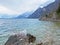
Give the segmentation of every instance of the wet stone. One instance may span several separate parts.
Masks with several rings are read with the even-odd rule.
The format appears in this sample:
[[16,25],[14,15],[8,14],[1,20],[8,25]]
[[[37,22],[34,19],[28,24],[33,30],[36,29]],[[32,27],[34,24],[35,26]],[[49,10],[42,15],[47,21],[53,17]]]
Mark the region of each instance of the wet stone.
[[43,45],[42,41],[41,43],[35,44],[38,45]]

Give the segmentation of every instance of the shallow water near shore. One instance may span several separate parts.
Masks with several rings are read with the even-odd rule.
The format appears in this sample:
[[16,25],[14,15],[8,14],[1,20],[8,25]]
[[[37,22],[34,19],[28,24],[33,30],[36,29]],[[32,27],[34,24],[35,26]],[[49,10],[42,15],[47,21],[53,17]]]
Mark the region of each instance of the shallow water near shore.
[[[56,22],[46,21],[40,21],[37,19],[0,19],[0,45],[4,45],[7,40],[11,34],[12,36],[13,34],[18,33],[23,30],[26,30],[28,34],[29,33],[33,35],[37,38],[36,41],[36,43],[38,43],[45,38],[45,37],[47,33],[52,34],[53,38],[54,39],[56,43],[54,44],[59,45],[60,45],[60,22]],[[51,36],[50,35],[50,37],[51,37]]]

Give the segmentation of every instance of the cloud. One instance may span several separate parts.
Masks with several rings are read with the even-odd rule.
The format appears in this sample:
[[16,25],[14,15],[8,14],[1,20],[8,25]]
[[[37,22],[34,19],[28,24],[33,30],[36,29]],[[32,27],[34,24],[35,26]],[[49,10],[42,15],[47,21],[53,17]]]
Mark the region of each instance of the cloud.
[[[34,11],[39,7],[43,7],[43,6],[48,4],[46,3],[50,3],[56,0],[0,0],[0,4],[2,4],[0,6],[1,10],[0,8],[0,13],[6,13],[13,14],[17,14],[17,13],[21,14],[28,11]],[[2,5],[4,6],[1,6]]]
[[12,15],[17,14],[17,12],[7,8],[1,5],[0,6],[0,14],[7,14]]
[[21,4],[18,6],[17,11],[21,13],[29,11],[34,11],[39,7],[44,7],[44,5],[46,5],[52,2],[54,2],[54,0],[44,0],[46,1],[42,0],[23,0]]

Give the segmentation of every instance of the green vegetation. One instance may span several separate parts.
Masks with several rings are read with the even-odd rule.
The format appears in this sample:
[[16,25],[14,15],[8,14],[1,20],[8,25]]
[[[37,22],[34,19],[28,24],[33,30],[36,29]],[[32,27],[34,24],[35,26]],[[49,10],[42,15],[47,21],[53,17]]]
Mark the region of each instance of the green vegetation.
[[60,12],[60,4],[59,6],[56,12],[57,12],[58,15]]
[[56,12],[57,14],[57,18],[60,18],[60,3],[59,6]]

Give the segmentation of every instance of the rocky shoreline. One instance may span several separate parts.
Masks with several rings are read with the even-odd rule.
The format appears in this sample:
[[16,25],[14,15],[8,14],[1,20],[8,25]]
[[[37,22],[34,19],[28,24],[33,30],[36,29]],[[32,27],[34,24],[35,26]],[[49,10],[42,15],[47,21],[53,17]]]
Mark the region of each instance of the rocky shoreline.
[[36,37],[28,33],[26,35],[24,34],[18,34],[12,35],[10,36],[5,44],[6,45],[52,45],[53,44],[53,40],[52,40],[49,38],[48,38],[44,41],[43,42],[41,41],[40,43],[34,44],[36,40]]
[[39,20],[42,21],[49,21],[60,22],[60,19],[56,12],[52,12],[54,13],[46,15],[40,17]]

